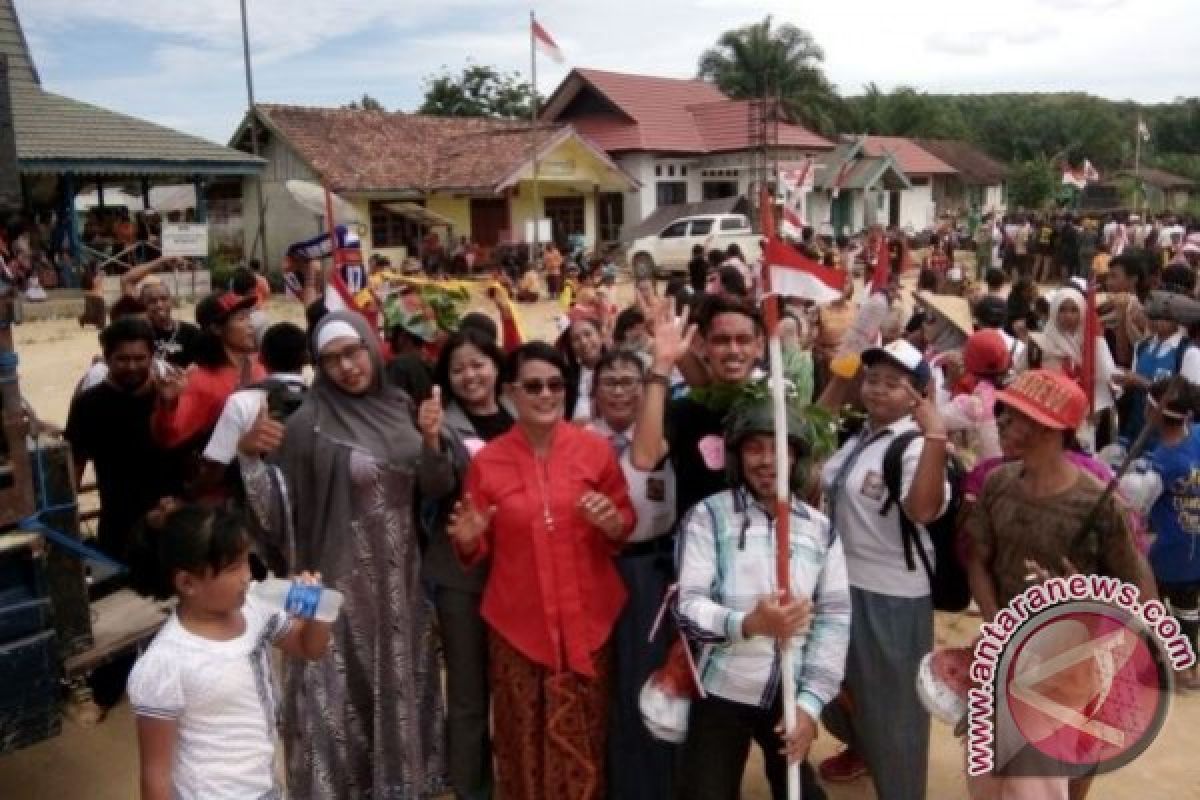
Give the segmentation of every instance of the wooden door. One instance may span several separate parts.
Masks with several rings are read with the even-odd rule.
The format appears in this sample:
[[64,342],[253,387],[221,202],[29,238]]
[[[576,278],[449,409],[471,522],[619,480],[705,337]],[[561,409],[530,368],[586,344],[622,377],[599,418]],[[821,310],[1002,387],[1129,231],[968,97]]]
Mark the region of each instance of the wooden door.
[[490,248],[498,244],[501,232],[507,229],[509,220],[508,199],[503,197],[477,197],[470,200],[471,239],[479,246]]

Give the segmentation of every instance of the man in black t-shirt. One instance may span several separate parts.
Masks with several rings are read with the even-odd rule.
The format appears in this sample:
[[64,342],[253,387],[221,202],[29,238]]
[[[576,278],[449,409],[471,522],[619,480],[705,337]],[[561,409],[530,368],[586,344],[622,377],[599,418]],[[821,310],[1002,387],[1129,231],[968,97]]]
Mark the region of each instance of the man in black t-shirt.
[[118,560],[125,560],[129,532],[162,498],[179,493],[178,472],[169,455],[156,444],[151,434],[150,419],[156,403],[156,388],[150,371],[154,352],[154,334],[149,322],[139,318],[125,318],[112,323],[100,336],[109,374],[103,382],[75,396],[69,410],[65,437],[71,446],[78,485],[89,462],[94,464],[101,505],[98,538],[99,548]]
[[200,334],[200,330],[197,326],[187,322],[174,319],[171,291],[165,284],[157,281],[144,282],[139,295],[142,304],[146,307],[147,317],[153,330],[155,355],[160,359],[180,368],[185,368],[195,362],[195,343]]
[[698,321],[699,336],[712,384],[666,404],[669,377],[678,362],[688,355],[697,330],[686,327],[686,318],[676,320],[669,308],[661,309],[655,324],[654,360],[646,378],[646,390],[631,452],[631,461],[638,470],[651,470],[656,464],[664,435],[678,480],[676,494],[677,519],[681,519],[693,505],[712,494],[730,488],[724,465],[723,422],[736,389],[747,381],[764,352],[764,325],[756,310],[740,300],[714,296],[706,301]]

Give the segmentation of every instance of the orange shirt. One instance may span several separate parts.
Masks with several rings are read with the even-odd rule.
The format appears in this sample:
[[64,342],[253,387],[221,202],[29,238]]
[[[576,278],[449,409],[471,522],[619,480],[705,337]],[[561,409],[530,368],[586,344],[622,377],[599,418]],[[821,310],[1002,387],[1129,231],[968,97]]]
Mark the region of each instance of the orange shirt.
[[[491,562],[481,608],[482,616],[507,642],[532,661],[559,672],[565,668],[589,677],[595,674],[592,655],[608,641],[627,594],[613,560],[622,543],[614,543],[582,517],[576,505],[584,493],[594,489],[614,501],[622,517],[625,538],[632,532],[636,520],[625,479],[609,443],[598,435],[562,421],[555,428],[552,446],[544,463],[536,457],[523,431],[518,426],[488,443],[470,462],[465,486],[478,508],[497,508],[491,526],[467,561],[473,564],[490,555]],[[546,522],[547,510],[553,527]]]
[[[210,431],[216,425],[227,399],[243,383],[240,370],[232,366],[224,366],[214,369],[194,365],[188,370],[186,386],[173,407],[168,408],[161,404],[156,406],[151,421],[152,434],[161,446],[169,448],[177,447],[187,443],[200,434]],[[250,382],[257,382],[266,378],[266,371],[256,358],[252,364]]]

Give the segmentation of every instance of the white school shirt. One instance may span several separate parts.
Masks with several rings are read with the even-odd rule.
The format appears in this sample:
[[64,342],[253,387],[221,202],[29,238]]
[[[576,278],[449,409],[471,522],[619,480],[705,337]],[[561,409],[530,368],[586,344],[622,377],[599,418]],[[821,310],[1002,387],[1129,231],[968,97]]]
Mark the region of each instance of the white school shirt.
[[270,674],[269,647],[286,634],[291,624],[285,613],[272,611],[248,598],[242,610],[247,627],[240,637],[227,641],[212,641],[187,632],[174,612],[135,665],[126,687],[136,716],[176,721],[178,726],[172,773],[172,800],[278,800],[284,796],[274,777],[275,696]]
[[[238,442],[253,426],[266,400],[266,390],[261,388],[248,388],[236,391],[228,398],[203,454],[204,458],[217,464],[230,465],[238,455]],[[304,381],[302,375],[291,373],[276,373],[268,377],[272,379],[304,386]]]
[[[872,431],[866,430],[852,438],[827,461],[822,471],[822,488],[826,498],[826,509],[835,532],[842,539],[850,585],[871,592],[897,597],[921,598],[930,594],[929,580],[918,556],[914,551],[915,570],[909,571],[906,564],[899,518],[899,505],[910,491],[925,441],[920,435],[907,446],[902,459],[901,495],[884,516],[880,512],[887,497],[883,474],[883,459],[889,445],[898,435],[919,429],[912,417],[908,416],[888,426]],[[833,485],[843,465],[865,435],[869,440],[848,470],[840,491],[832,498]],[[932,543],[924,526],[916,525],[920,543],[925,549],[932,567],[935,559]],[[948,506],[951,492],[948,482],[944,481],[942,514]]]
[[[654,471],[642,471],[633,466],[631,459],[631,446],[634,435],[634,427],[623,433],[627,439],[623,448],[616,455],[628,486],[630,499],[636,513],[636,525],[627,542],[633,543],[651,540],[670,532],[675,522],[676,482],[674,470],[669,458],[664,458]],[[603,419],[596,419],[587,428],[613,444],[613,437],[617,435]]]

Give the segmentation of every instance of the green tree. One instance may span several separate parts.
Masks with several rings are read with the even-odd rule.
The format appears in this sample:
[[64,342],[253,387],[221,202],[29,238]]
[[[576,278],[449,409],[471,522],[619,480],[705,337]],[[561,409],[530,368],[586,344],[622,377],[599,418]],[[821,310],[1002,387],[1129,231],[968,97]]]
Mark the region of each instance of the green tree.
[[386,108],[377,100],[369,94],[364,93],[361,99],[342,106],[342,109],[372,111],[386,111]]
[[1052,160],[1043,157],[1024,161],[1015,165],[1010,172],[1008,179],[1009,203],[1012,207],[1034,210],[1044,209],[1053,198],[1060,182],[1056,174],[1055,165]]
[[424,81],[425,96],[418,113],[442,116],[473,117],[529,118],[532,112],[533,91],[530,84],[522,80],[519,73],[503,73],[488,65],[467,64],[457,76],[444,67],[440,74],[427,76]]
[[824,53],[809,32],[790,24],[774,26],[769,14],[763,21],[723,33],[715,45],[700,56],[697,73],[699,78],[713,83],[726,94],[736,99],[748,99],[777,96],[787,116],[827,135],[835,134],[844,116],[840,97],[823,72]]
[[920,92],[910,87],[901,86],[889,93],[885,93],[873,82],[865,86],[864,95],[847,100],[847,117],[855,131],[881,135],[940,138],[968,138],[969,129],[957,106],[944,98]]

